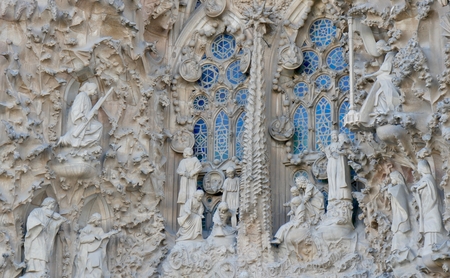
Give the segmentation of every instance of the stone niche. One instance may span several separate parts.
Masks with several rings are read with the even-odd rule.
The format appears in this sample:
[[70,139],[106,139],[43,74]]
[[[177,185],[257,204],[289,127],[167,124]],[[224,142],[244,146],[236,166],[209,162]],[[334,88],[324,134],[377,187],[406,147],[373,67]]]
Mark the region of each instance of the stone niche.
[[20,0],[0,2],[0,229],[0,278],[160,277],[450,277],[450,191],[449,187],[450,127],[450,9],[446,0],[432,1],[252,0],[98,0]]

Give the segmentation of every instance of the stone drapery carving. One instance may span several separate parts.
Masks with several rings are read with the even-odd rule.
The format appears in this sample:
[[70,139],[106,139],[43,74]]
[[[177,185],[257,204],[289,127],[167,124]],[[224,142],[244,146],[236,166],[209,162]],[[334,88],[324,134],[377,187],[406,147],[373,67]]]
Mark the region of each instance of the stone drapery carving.
[[324,198],[322,193],[317,189],[315,185],[310,182],[306,177],[300,177],[295,180],[296,184],[301,191],[302,203],[303,208],[302,209],[304,216],[300,216],[306,218],[306,221],[312,225],[316,225],[321,219],[321,217],[324,212]]
[[200,162],[197,158],[193,156],[193,150],[190,148],[186,148],[183,153],[184,159],[180,161],[180,163],[177,169],[177,173],[181,176],[180,181],[180,189],[178,195],[178,199],[177,203],[184,205],[190,198],[194,196],[194,192],[196,191],[197,187],[197,179],[198,173],[202,170],[202,166]]
[[332,141],[329,145],[325,147],[321,146],[323,153],[324,151],[328,160],[327,165],[327,174],[329,190],[328,193],[328,200],[352,200],[350,182],[350,174],[348,162],[346,154],[345,143],[345,138],[343,137],[339,138],[339,132],[333,130],[331,136]]
[[41,207],[33,210],[27,218],[27,229],[24,246],[26,269],[26,273],[23,277],[39,277],[47,275],[52,275],[49,271],[48,264],[51,259],[54,258],[53,249],[55,242],[55,238],[60,227],[67,219],[61,216],[59,213],[55,212],[56,206],[56,202],[53,198],[47,197],[42,203]]
[[81,229],[79,239],[79,246],[76,263],[76,277],[106,277],[110,276],[108,269],[106,256],[107,256],[106,246],[111,236],[118,233],[118,231],[112,230],[106,234],[101,227],[102,216],[98,213],[94,213],[90,218],[87,226]]
[[180,228],[177,234],[178,236],[177,241],[185,241],[202,239],[202,221],[204,209],[202,202],[202,199],[205,193],[201,190],[197,190],[186,202],[182,207],[178,221]]
[[59,143],[63,146],[70,146],[75,148],[80,147],[87,147],[96,144],[98,144],[102,134],[103,125],[95,119],[87,119],[88,115],[91,113],[92,105],[90,97],[96,94],[97,89],[97,85],[93,83],[85,83],[81,88],[73,103],[70,111],[66,134],[60,138]]

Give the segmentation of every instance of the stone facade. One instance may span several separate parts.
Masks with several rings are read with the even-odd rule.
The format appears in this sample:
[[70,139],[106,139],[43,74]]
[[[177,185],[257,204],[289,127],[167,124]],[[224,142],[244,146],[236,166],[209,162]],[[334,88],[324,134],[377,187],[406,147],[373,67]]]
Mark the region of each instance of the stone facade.
[[377,1],[307,0],[5,0],[0,2],[0,190],[0,277],[429,277],[449,277],[450,267],[450,189],[449,185],[450,131],[450,9],[446,0]]

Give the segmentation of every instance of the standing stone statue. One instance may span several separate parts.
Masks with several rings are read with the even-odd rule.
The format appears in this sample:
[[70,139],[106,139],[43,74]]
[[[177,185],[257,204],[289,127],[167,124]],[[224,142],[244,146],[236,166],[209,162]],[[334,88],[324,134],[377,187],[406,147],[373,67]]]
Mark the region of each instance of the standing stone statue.
[[391,202],[392,216],[392,221],[391,230],[394,235],[392,241],[392,245],[391,250],[401,250],[405,248],[408,242],[408,238],[404,234],[411,230],[411,227],[409,219],[408,196],[408,190],[406,186],[404,178],[400,172],[396,171],[390,173],[391,183],[388,187],[387,191],[390,197]]
[[106,255],[106,246],[111,236],[119,232],[115,230],[111,230],[109,233],[105,233],[101,226],[102,216],[98,213],[94,213],[90,218],[86,227],[82,229],[79,238],[80,244],[76,264],[77,278],[84,278],[88,277],[93,278],[101,278],[110,276],[107,266]]
[[202,237],[202,221],[204,209],[202,201],[204,194],[203,190],[196,190],[192,197],[188,199],[184,206],[182,208],[180,215],[177,220],[180,228],[177,234],[178,236],[177,241],[195,240]]
[[228,203],[228,207],[232,215],[231,217],[232,227],[235,228],[237,224],[237,216],[239,205],[239,181],[240,183],[239,177],[235,177],[235,170],[232,166],[226,169],[226,175],[227,177],[224,182],[223,187],[223,191],[222,202]]
[[55,211],[56,202],[53,198],[47,197],[42,203],[41,207],[33,210],[27,218],[27,231],[24,244],[25,260],[27,266],[26,273],[23,277],[42,277],[40,276],[50,275],[47,265],[50,259],[55,259],[52,255],[55,238],[60,226],[67,220]]
[[193,152],[192,148],[186,148],[183,153],[184,159],[180,161],[177,171],[178,174],[181,175],[180,184],[180,188],[178,196],[178,201],[176,202],[182,205],[182,206],[186,203],[189,198],[193,197],[195,192],[197,188],[197,178],[199,173],[202,169],[202,166],[198,158],[193,156]]
[[435,244],[439,243],[441,234],[443,230],[442,216],[439,207],[439,197],[437,185],[430,168],[429,163],[425,160],[420,160],[418,164],[418,172],[420,173],[421,177],[417,184],[410,189],[415,193],[415,197],[419,206],[420,218],[419,228],[425,239],[424,244],[424,249],[430,248]]
[[89,116],[92,109],[92,103],[89,97],[97,93],[97,84],[88,82],[83,85],[80,90],[73,103],[69,114],[67,130],[66,134],[60,138],[59,142],[62,146],[81,147],[87,147],[99,142],[102,135],[102,124],[96,120]]
[[345,150],[344,147],[345,142],[339,141],[338,140],[339,131],[333,130],[331,134],[332,142],[325,148],[319,141],[319,146],[326,155],[328,160],[327,165],[327,173],[329,189],[328,190],[328,200],[352,200],[351,189],[350,176],[350,172]]

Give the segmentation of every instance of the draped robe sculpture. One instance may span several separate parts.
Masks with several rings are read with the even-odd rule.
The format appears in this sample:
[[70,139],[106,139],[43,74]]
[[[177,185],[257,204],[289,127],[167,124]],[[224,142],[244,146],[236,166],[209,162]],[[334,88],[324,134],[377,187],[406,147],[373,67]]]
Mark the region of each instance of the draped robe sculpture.
[[186,148],[183,153],[184,159],[180,161],[179,165],[177,169],[177,174],[181,175],[180,184],[180,188],[177,203],[184,205],[189,198],[193,197],[194,193],[197,188],[197,181],[198,173],[202,170],[202,166],[198,158],[194,157],[192,148]]

